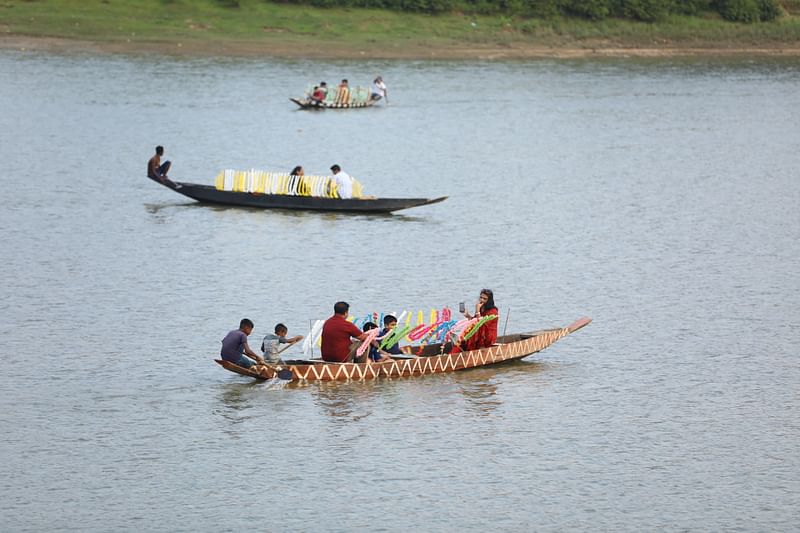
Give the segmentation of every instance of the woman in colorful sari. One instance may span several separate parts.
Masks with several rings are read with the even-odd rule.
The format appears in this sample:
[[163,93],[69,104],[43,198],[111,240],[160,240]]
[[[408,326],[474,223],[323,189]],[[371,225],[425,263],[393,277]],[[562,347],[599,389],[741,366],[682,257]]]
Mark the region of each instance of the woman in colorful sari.
[[476,305],[475,315],[465,311],[464,316],[469,319],[475,318],[479,318],[493,315],[497,317],[484,323],[478,330],[478,331],[462,344],[462,350],[465,351],[475,350],[492,346],[495,342],[497,338],[497,330],[499,318],[499,312],[495,305],[493,298],[493,292],[488,289],[482,289],[479,295],[479,299]]

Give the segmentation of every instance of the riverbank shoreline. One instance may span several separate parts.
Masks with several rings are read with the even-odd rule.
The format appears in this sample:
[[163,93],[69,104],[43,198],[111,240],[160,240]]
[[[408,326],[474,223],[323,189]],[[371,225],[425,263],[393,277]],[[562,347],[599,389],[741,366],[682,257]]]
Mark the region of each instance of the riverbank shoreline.
[[278,59],[355,60],[500,60],[535,59],[646,58],[715,57],[800,57],[800,44],[792,46],[773,44],[749,47],[722,46],[718,47],[701,47],[681,46],[627,47],[600,42],[587,43],[582,47],[521,44],[494,46],[447,45],[434,48],[417,44],[376,48],[356,47],[345,44],[315,42],[306,44],[295,42],[180,41],[176,42],[142,41],[100,41],[16,35],[0,35],[0,49],[26,52],[83,53],[103,55],[145,55],[154,54],[191,57],[266,57]]

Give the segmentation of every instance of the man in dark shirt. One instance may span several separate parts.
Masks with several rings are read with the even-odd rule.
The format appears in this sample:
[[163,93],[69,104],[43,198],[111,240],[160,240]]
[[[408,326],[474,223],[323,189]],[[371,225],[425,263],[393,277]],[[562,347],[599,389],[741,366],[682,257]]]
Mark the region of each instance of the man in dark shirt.
[[148,162],[147,176],[152,179],[163,183],[167,182],[172,183],[167,177],[167,173],[171,166],[171,161],[165,161],[162,165],[160,159],[164,152],[164,147],[159,145],[155,149],[155,154]]
[[[394,330],[397,325],[397,319],[392,315],[385,315],[383,322],[384,326],[379,335],[381,339]],[[392,345],[385,347],[385,351],[392,355],[400,355],[409,352],[409,349],[400,349],[399,340]]]
[[351,338],[355,338],[362,341],[368,336],[352,323],[347,320],[349,309],[349,304],[341,301],[334,304],[334,315],[325,321],[322,331],[321,351],[323,360],[333,362],[344,362],[348,361],[350,354]]
[[249,368],[257,364],[265,364],[264,359],[253,352],[246,341],[255,326],[251,320],[245,318],[240,321],[239,329],[230,331],[222,341],[222,346],[220,354],[223,360],[228,361],[245,368]]

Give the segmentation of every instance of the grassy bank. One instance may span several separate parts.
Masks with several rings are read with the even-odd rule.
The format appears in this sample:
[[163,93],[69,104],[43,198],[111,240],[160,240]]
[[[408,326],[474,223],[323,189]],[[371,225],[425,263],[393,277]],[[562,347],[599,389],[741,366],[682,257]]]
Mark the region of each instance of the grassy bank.
[[451,57],[558,55],[559,50],[588,51],[618,50],[622,53],[633,53],[637,50],[661,51],[669,54],[702,51],[718,52],[755,50],[800,52],[800,17],[792,14],[770,23],[738,24],[723,21],[716,17],[676,17],[654,24],[612,19],[598,22],[561,18],[550,20],[471,16],[456,14],[432,16],[377,10],[347,9],[324,9],[269,3],[262,0],[239,0],[239,7],[228,7],[218,0],[0,0],[0,41],[8,46],[51,42],[54,47],[69,47],[71,42],[110,51],[157,50],[161,52],[236,55],[254,54],[284,56],[327,57]]

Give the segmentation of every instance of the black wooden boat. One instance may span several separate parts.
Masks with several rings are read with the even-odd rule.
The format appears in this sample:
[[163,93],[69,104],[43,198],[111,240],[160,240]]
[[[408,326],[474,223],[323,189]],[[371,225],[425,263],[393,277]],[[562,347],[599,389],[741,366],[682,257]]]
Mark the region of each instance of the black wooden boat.
[[334,109],[338,110],[351,109],[361,109],[371,107],[376,104],[379,100],[370,100],[355,102],[344,104],[337,104],[327,101],[316,101],[306,98],[290,98],[290,100],[304,110],[317,110]]
[[431,199],[423,198],[363,198],[343,199],[322,197],[251,193],[220,190],[213,186],[171,181],[171,180],[162,181],[153,179],[158,183],[188,197],[203,203],[269,209],[309,210],[322,211],[369,213],[387,213],[413,207],[437,203],[446,200],[446,196]]

